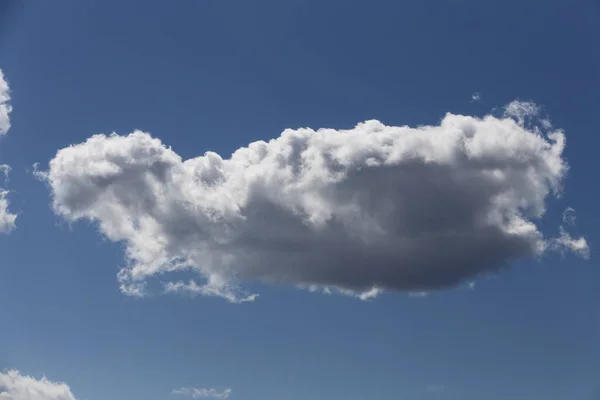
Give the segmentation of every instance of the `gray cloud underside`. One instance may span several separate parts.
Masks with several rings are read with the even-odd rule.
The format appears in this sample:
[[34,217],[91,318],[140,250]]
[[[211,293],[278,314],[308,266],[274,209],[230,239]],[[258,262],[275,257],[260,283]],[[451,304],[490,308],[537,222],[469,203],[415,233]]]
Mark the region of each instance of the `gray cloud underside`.
[[[255,299],[239,287],[246,280],[336,289],[344,293],[365,294],[386,290],[405,291],[426,291],[451,286],[480,274],[496,270],[512,260],[540,255],[550,250],[570,250],[587,255],[585,238],[573,239],[563,230],[558,238],[545,239],[535,224],[545,213],[545,199],[559,195],[568,167],[562,157],[565,144],[564,132],[553,129],[547,120],[535,124],[536,105],[516,102],[508,105],[504,117],[487,116],[483,118],[447,114],[439,125],[418,128],[386,126],[377,121],[366,121],[349,130],[311,129],[286,130],[275,140],[255,142],[236,151],[227,160],[212,152],[185,161],[156,138],[138,131],[126,136],[96,134],[83,143],[60,149],[42,176],[51,188],[55,213],[70,222],[85,219],[95,221],[108,240],[125,242],[127,265],[118,275],[124,293],[143,296],[149,277],[161,277],[167,290],[221,296],[233,302]],[[168,271],[194,270],[204,282],[168,282]]]

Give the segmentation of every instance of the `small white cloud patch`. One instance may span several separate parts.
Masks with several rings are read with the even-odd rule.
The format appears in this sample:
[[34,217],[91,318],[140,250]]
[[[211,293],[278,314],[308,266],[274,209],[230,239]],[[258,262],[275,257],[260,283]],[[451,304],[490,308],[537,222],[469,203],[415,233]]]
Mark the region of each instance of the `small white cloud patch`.
[[204,388],[181,388],[173,390],[172,394],[188,396],[194,399],[207,398],[222,399],[226,399],[230,397],[232,390],[228,388],[222,391],[217,390],[212,388],[208,389]]
[[[560,232],[558,237],[552,239],[550,243],[553,248],[563,254],[566,252],[572,252],[577,254],[583,258],[588,259],[590,254],[589,245],[584,237],[574,238],[566,231],[565,227],[561,225],[559,229]],[[576,219],[575,210],[569,206],[563,213],[563,222],[567,225],[569,225],[574,228],[576,224]]]
[[210,284],[204,285],[198,285],[195,281],[191,280],[188,282],[169,282],[165,284],[165,293],[173,293],[177,292],[182,293],[186,293],[193,296],[201,295],[202,296],[220,296],[232,303],[241,303],[254,301],[259,295],[257,294],[246,294],[244,298],[239,296],[240,292],[239,289],[228,287],[227,284],[219,285]]
[[471,97],[472,101],[477,101],[481,100],[481,94],[478,92],[474,92],[476,93],[473,93]]
[[7,198],[8,191],[0,189],[0,233],[8,233],[14,229],[16,225],[16,221],[17,215],[10,212],[8,208],[9,208],[9,202]]
[[[505,107],[505,116],[515,118],[521,126],[529,119],[532,118],[537,117],[540,111],[540,107],[536,104],[532,102],[514,100]],[[551,129],[551,125],[548,120],[539,120],[540,125],[545,129]]]
[[[0,70],[0,136],[3,136],[7,134],[11,126],[10,119],[10,114],[12,111],[12,107],[10,103],[10,91],[8,83],[5,79],[2,70]],[[8,233],[14,229],[17,216],[8,210],[9,204],[7,197],[8,192],[0,187],[0,233]],[[9,165],[1,164],[0,169],[5,176],[5,181],[7,180],[10,169]]]
[[[258,141],[237,150],[228,159],[212,152],[186,160],[148,133],[137,131],[127,135],[94,135],[85,142],[59,150],[47,170],[35,172],[51,186],[54,212],[67,221],[90,220],[97,223],[101,233],[112,241],[125,243],[127,263],[118,275],[123,293],[142,297],[154,277],[163,280],[163,290],[206,296],[220,296],[235,304],[257,298],[240,287],[243,282],[261,281],[347,294],[367,300],[384,291],[425,292],[459,284],[502,267],[516,259],[539,256],[550,251],[569,250],[584,256],[585,240],[561,233],[557,238],[545,238],[536,223],[546,213],[546,198],[560,195],[568,167],[562,156],[566,141],[564,133],[537,117],[540,108],[532,103],[512,102],[506,108],[504,117],[477,117],[447,114],[438,126],[387,126],[378,121],[366,121],[349,130],[311,129],[286,130],[270,142]],[[192,271],[204,282],[169,280],[169,272]]]
[[568,225],[574,226],[576,222],[576,218],[575,211],[572,207],[567,207],[563,213],[563,214],[562,218],[564,223]]
[[12,107],[10,103],[10,91],[8,83],[5,79],[2,71],[0,68],[0,135],[5,135],[11,127],[10,118],[10,114],[12,111]]
[[56,382],[49,380],[45,377],[39,379],[29,376],[22,375],[18,370],[10,370],[4,373],[0,373],[0,400],[76,400],[68,385],[61,382]]

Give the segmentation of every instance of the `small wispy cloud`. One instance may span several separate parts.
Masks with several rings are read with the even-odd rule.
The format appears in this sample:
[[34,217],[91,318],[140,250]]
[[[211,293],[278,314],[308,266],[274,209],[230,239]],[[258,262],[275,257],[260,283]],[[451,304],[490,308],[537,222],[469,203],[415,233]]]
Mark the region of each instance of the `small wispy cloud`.
[[575,211],[572,207],[567,207],[563,213],[562,218],[562,219],[565,224],[572,225],[574,226],[576,222],[576,218]]
[[[538,116],[541,110],[540,106],[532,102],[515,100],[511,102],[504,107],[504,116],[508,118],[514,118],[520,125],[524,125],[525,121],[532,118]],[[548,120],[544,119],[540,125],[544,127],[551,126]]]
[[[549,247],[563,254],[568,251],[577,254],[583,258],[588,259],[590,255],[590,249],[586,239],[583,237],[574,238],[566,229],[564,225],[559,226],[559,235],[551,240],[549,243]],[[574,228],[576,225],[576,221],[575,208],[567,207],[563,213],[562,218],[564,224]]]
[[172,394],[177,395],[189,396],[194,399],[206,398],[223,399],[227,399],[231,395],[232,389],[228,388],[223,390],[224,391],[219,391],[213,388],[189,388],[185,387],[183,388],[172,390]]
[[478,92],[474,92],[471,97],[472,99],[472,101],[477,101],[481,100],[481,94]]
[[549,247],[562,253],[569,251],[574,253],[580,256],[585,259],[589,259],[589,254],[590,252],[588,244],[584,237],[574,238],[561,226],[560,229],[560,235],[552,240]]
[[244,296],[240,297],[239,294],[239,290],[237,294],[233,288],[229,288],[225,285],[221,285],[218,290],[214,285],[207,284],[205,285],[198,285],[195,281],[191,280],[188,282],[167,282],[165,285],[165,293],[185,293],[194,296],[200,295],[205,296],[219,296],[224,298],[230,302],[240,304],[240,303],[253,302],[260,295],[256,294],[252,294],[244,293]]

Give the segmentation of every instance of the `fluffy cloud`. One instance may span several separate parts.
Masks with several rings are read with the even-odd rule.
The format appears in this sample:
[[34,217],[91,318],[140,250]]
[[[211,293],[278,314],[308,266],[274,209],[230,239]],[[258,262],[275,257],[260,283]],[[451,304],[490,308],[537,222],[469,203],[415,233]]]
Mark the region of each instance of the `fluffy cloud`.
[[208,389],[204,388],[183,388],[179,389],[173,390],[172,394],[188,396],[194,399],[204,398],[227,399],[230,395],[232,391],[231,389],[226,389],[222,391],[218,391],[212,388]]
[[[4,136],[10,128],[10,114],[12,110],[10,103],[10,91],[9,86],[4,77],[2,70],[0,70],[0,136]],[[15,227],[16,215],[11,213],[8,209],[9,203],[6,196],[7,196],[8,192],[0,188],[0,232],[5,233],[10,232]],[[0,165],[0,170],[3,171],[6,177],[11,168],[6,165]]]
[[0,233],[7,233],[11,231],[15,228],[16,224],[16,220],[17,216],[9,211],[9,202],[7,198],[8,191],[4,190],[0,190]]
[[4,77],[2,70],[0,70],[0,135],[6,134],[10,128],[10,114],[12,110],[10,103],[10,91],[9,86],[7,82]]
[[[545,238],[536,224],[545,213],[546,198],[560,195],[568,167],[562,156],[565,145],[565,134],[536,116],[540,109],[534,103],[512,102],[501,116],[477,117],[447,114],[438,126],[387,126],[371,119],[349,130],[313,129],[286,130],[275,140],[253,142],[224,159],[213,151],[187,161],[150,134],[138,131],[125,136],[96,134],[84,142],[59,150],[46,171],[37,173],[51,186],[54,212],[67,221],[92,220],[109,240],[125,244],[127,262],[118,275],[123,293],[143,296],[149,289],[148,284],[160,280],[167,291],[182,291],[192,294],[221,296],[232,302],[251,301],[257,296],[240,289],[241,282],[263,281],[356,295],[366,299],[386,290],[420,292],[451,286],[470,278],[493,271],[516,259],[540,256],[550,251],[572,250],[586,256],[587,244],[584,238],[573,239],[563,229],[557,238]],[[202,280],[169,281],[169,272],[192,271]]]
[[68,385],[64,383],[51,381],[44,377],[37,379],[33,377],[21,375],[17,370],[11,370],[5,373],[0,373],[0,400],[76,400]]

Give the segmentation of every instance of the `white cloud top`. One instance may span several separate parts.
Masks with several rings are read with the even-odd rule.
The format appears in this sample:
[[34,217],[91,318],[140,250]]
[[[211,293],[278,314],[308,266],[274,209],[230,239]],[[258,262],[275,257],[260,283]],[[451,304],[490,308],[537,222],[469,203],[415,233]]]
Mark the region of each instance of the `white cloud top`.
[[222,391],[217,390],[212,388],[208,389],[204,388],[182,388],[180,389],[173,390],[173,394],[177,395],[181,395],[188,396],[194,399],[206,398],[223,399],[228,399],[233,389],[226,389]]
[[[68,221],[93,220],[108,240],[125,243],[127,263],[118,275],[124,294],[145,295],[151,281],[161,280],[166,290],[221,296],[232,302],[250,301],[256,298],[239,287],[244,282],[259,281],[325,289],[368,298],[386,290],[420,292],[446,287],[494,270],[517,258],[540,256],[550,250],[572,250],[587,255],[585,238],[573,239],[563,230],[557,238],[546,239],[535,224],[545,213],[545,199],[559,195],[568,167],[562,156],[565,145],[564,132],[552,128],[548,121],[535,121],[539,107],[532,103],[512,102],[502,117],[486,116],[482,118],[447,114],[438,126],[387,126],[377,121],[366,121],[349,130],[313,129],[285,130],[277,139],[254,142],[225,158],[211,151],[187,161],[148,133],[137,131],[127,135],[94,135],[84,142],[60,150],[42,175],[52,190],[54,212]],[[169,281],[169,272],[190,270],[203,280]]]
[[[11,126],[10,119],[10,114],[12,111],[12,107],[10,103],[10,91],[8,83],[5,79],[2,70],[0,70],[0,136],[3,136],[7,134]],[[14,229],[17,216],[8,210],[9,203],[7,199],[8,191],[4,190],[0,187],[0,233],[7,233]],[[0,165],[0,169],[7,176],[11,168],[7,165]]]
[[51,381],[44,377],[37,379],[33,377],[21,375],[19,371],[14,370],[10,370],[5,373],[0,373],[0,400],[76,400],[68,385],[64,383]]

